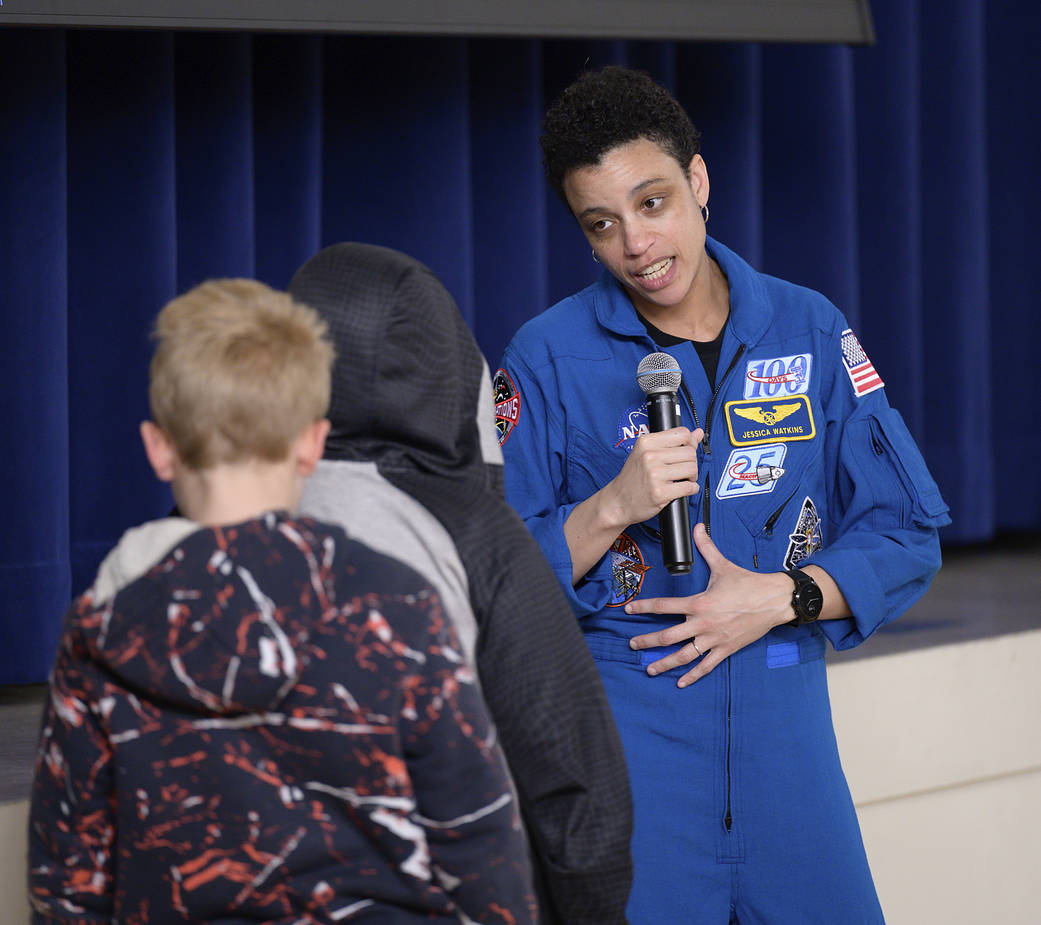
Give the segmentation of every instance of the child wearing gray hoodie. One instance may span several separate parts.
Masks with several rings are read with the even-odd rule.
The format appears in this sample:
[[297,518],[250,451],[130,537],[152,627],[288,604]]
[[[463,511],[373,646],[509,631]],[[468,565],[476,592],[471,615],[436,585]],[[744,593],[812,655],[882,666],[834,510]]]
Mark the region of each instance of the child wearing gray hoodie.
[[199,922],[534,922],[536,913],[527,848],[513,791],[472,669],[433,589],[411,569],[348,538],[341,528],[293,516],[304,481],[323,454],[333,352],[315,312],[258,282],[229,280],[206,283],[169,304],[157,318],[150,396],[154,420],[141,424],[145,451],[159,479],[171,482],[182,518],[167,518],[130,530],[101,566],[97,579],[67,612],[41,728],[29,827],[29,889],[34,921],[150,923]]

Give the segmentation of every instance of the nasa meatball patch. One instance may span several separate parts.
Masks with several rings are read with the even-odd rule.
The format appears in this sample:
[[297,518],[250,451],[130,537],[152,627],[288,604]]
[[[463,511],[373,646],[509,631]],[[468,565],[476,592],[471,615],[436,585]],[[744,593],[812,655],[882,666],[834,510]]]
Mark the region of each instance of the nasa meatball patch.
[[501,446],[505,443],[519,420],[521,401],[519,393],[513,381],[507,372],[501,368],[496,371],[492,384],[495,409],[495,418],[499,444]]
[[649,421],[646,402],[641,402],[626,409],[619,418],[617,429],[617,439],[614,445],[616,449],[621,448],[629,453],[640,435],[649,433]]

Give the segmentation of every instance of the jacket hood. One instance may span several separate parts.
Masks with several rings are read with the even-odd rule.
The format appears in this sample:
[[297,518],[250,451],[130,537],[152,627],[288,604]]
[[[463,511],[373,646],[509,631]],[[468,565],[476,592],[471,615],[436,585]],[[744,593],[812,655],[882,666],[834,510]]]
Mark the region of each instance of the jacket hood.
[[485,479],[484,462],[501,464],[502,459],[494,433],[494,412],[486,363],[450,294],[427,267],[405,254],[383,247],[358,243],[340,243],[322,250],[299,269],[288,286],[291,296],[315,309],[327,323],[336,351],[329,418],[332,425],[325,452],[326,459],[376,460],[386,467]]
[[270,513],[239,525],[208,528],[177,517],[156,521],[128,531],[100,567],[96,581],[84,599],[90,608],[79,611],[78,629],[92,657],[129,688],[193,712],[228,714],[272,710],[295,684],[306,656],[306,634],[285,627],[308,625],[307,612],[320,617],[326,600],[321,545],[310,536],[307,521],[291,521],[283,514]]

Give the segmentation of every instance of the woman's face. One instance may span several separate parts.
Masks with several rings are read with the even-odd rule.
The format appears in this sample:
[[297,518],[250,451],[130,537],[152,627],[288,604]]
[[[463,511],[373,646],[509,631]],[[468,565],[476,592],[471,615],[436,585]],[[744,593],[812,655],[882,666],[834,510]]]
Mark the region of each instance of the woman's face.
[[567,174],[563,183],[566,198],[598,259],[624,286],[637,309],[652,322],[669,309],[693,307],[702,288],[708,285],[708,258],[705,251],[705,228],[700,208],[707,203],[709,188],[707,172],[701,155],[695,155],[686,174],[679,164],[652,141],[641,139],[610,149],[597,165],[574,169]]

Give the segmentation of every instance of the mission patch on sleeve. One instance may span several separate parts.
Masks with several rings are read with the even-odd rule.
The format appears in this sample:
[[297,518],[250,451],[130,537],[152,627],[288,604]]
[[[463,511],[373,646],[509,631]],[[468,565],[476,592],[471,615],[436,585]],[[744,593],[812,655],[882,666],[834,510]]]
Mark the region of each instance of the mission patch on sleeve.
[[496,426],[500,447],[504,444],[519,420],[521,401],[519,393],[513,381],[506,371],[500,368],[495,373],[492,384],[495,409]]

